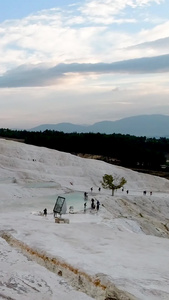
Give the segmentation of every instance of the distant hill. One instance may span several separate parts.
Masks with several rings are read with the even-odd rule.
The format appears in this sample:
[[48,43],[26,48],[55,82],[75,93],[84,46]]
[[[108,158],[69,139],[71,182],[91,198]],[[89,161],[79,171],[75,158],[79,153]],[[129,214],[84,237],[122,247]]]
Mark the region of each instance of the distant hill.
[[78,125],[70,123],[47,124],[43,124],[33,128],[29,131],[42,131],[49,130],[62,131],[65,133],[70,133],[74,132],[81,133],[86,133],[90,132],[97,133],[114,134],[112,133],[128,134],[136,136],[159,137],[169,137],[169,116],[157,114],[155,115],[142,115],[124,118],[116,121],[106,121],[98,122],[92,125]]

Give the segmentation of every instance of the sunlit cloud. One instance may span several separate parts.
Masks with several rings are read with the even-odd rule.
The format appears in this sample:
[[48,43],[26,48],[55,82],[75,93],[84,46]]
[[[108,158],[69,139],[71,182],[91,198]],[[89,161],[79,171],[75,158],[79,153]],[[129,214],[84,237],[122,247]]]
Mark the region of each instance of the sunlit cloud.
[[[91,1],[85,1],[87,2],[83,6],[79,8],[80,12],[88,18],[91,22],[108,24],[107,19],[109,20],[109,24],[110,23],[118,22],[117,21],[115,17],[117,16],[119,19],[119,14],[121,14],[125,15],[125,9],[129,7],[131,8],[144,7],[150,5],[151,3],[155,3],[159,4],[163,2],[163,0],[111,0],[104,0],[106,1],[98,0],[93,0]],[[121,21],[122,22],[133,22],[132,17],[131,19],[123,17],[125,18],[122,19],[120,15]]]
[[[139,51],[134,46],[138,44],[160,39],[168,36],[169,22],[156,26],[152,29],[142,30],[136,34],[129,34],[124,30],[120,32],[116,29],[112,31],[109,25],[112,19],[114,23],[121,24],[125,20],[129,23],[133,23],[137,21],[132,18],[125,18],[125,16],[119,15],[117,17],[109,15],[113,12],[120,11],[127,6],[142,6],[152,2],[150,1],[96,1],[89,1],[82,7],[77,6],[82,15],[78,15],[72,11],[65,12],[60,9],[56,9],[44,10],[21,20],[16,20],[5,22],[1,25],[0,32],[1,42],[0,46],[1,64],[1,73],[14,67],[26,63],[37,63],[46,62],[56,64],[56,63],[65,62],[69,63],[74,62],[90,62],[92,63],[101,61],[110,62],[130,58],[145,56],[144,50],[140,47]],[[104,26],[94,26],[94,19],[92,24],[88,24],[87,19],[92,13],[84,13],[83,9],[91,6],[95,8],[98,4],[96,18],[100,18],[99,11],[102,11],[102,4],[104,8],[103,12],[106,16]],[[147,52],[147,56],[165,54],[163,48],[157,50],[162,53],[153,52],[155,47],[151,46],[152,52]],[[126,47],[133,46],[132,51],[126,51]],[[109,11],[109,4],[111,9]]]

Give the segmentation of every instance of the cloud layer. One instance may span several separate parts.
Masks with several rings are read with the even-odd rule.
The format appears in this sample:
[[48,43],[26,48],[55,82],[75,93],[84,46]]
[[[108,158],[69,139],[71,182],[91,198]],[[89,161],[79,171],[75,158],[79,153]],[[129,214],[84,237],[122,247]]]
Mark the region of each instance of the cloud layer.
[[0,77],[0,88],[9,87],[30,87],[54,85],[57,83],[57,80],[62,79],[65,75],[69,73],[75,74],[83,73],[88,74],[94,73],[98,74],[117,73],[137,74],[144,73],[160,73],[169,72],[169,54],[161,56],[145,58],[135,59],[117,62],[109,64],[104,63],[86,64],[77,64],[79,63],[66,64],[62,63],[50,68],[44,67],[40,65],[34,66],[21,66],[11,71],[6,72],[3,76]]

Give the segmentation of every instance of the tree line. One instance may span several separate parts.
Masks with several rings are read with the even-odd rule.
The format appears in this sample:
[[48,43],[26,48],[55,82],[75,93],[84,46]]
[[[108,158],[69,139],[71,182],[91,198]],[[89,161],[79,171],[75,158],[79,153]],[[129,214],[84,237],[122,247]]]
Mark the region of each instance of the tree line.
[[138,137],[130,135],[118,134],[85,133],[67,133],[51,130],[47,130],[43,132],[35,132],[23,130],[15,130],[0,128],[0,136],[2,137],[21,140],[25,143],[49,148],[65,152],[68,152],[76,155],[80,153],[83,154],[97,155],[101,156],[103,160],[110,162],[112,159],[120,165],[131,168],[144,169],[160,170],[162,165],[166,164],[166,156],[169,152],[169,139],[163,138],[155,139],[157,138]]

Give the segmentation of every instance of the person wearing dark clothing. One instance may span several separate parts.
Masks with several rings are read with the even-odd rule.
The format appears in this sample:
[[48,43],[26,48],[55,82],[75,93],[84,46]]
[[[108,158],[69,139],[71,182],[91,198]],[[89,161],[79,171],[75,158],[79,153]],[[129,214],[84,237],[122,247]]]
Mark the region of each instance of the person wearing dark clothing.
[[91,209],[95,209],[95,205],[93,197],[91,200]]
[[98,200],[97,200],[96,207],[98,212],[99,209],[100,203]]
[[88,197],[88,193],[86,192],[84,192],[84,199],[87,199]]
[[87,204],[85,201],[84,206],[84,214],[86,212],[86,208]]
[[47,216],[47,209],[45,207],[44,212],[44,216]]

